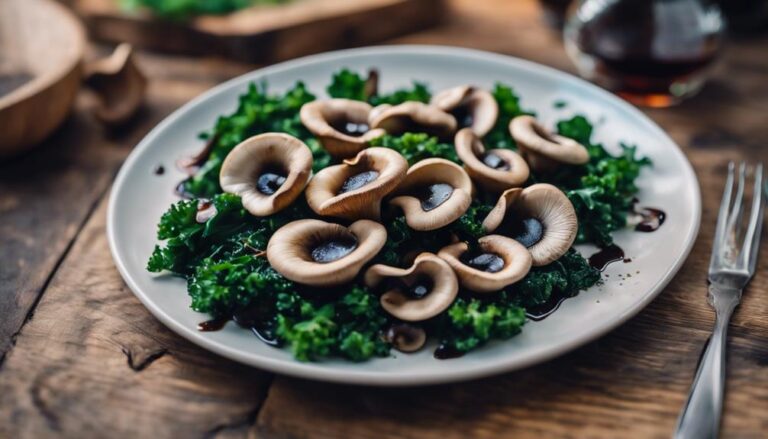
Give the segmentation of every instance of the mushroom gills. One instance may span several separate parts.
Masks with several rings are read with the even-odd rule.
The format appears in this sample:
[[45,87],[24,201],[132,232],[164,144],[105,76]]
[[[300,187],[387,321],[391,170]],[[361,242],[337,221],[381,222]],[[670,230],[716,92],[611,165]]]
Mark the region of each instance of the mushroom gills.
[[371,170],[356,174],[346,179],[339,190],[338,194],[341,194],[358,189],[370,183],[375,180],[379,176],[379,172]]
[[449,184],[443,183],[436,183],[421,187],[413,195],[420,200],[422,210],[426,212],[436,209],[450,198],[455,188]]
[[423,275],[418,275],[414,280],[408,281],[396,278],[391,278],[387,289],[390,290],[396,289],[413,299],[422,299],[430,293],[434,287],[434,282],[430,277]]
[[508,233],[506,234],[523,245],[528,249],[543,239],[544,231],[544,227],[542,222],[536,218],[530,218],[518,219],[506,222],[508,223],[504,225],[504,231]]
[[256,189],[261,193],[265,195],[272,195],[279,190],[280,187],[285,183],[286,179],[285,173],[277,169],[267,169],[259,175],[256,184]]
[[494,253],[486,252],[468,252],[461,256],[461,261],[468,266],[477,270],[490,273],[495,273],[501,271],[504,267],[505,264],[503,258]]
[[493,169],[506,171],[511,169],[509,163],[502,158],[498,155],[491,152],[482,155],[481,159],[484,164],[489,167]]
[[468,105],[461,105],[448,112],[453,115],[457,122],[459,128],[464,128],[471,127],[475,122],[473,113],[472,108]]
[[426,341],[426,334],[423,328],[405,323],[394,323],[387,331],[385,335],[386,340],[396,349],[402,352],[414,352],[422,348]]
[[323,242],[312,249],[311,256],[314,261],[320,263],[328,263],[336,261],[350,254],[356,249],[358,244],[356,239],[352,236],[340,236],[333,239]]
[[369,124],[365,123],[358,123],[347,120],[338,120],[340,121],[335,121],[329,124],[333,128],[339,132],[349,136],[356,137],[362,136],[370,130]]

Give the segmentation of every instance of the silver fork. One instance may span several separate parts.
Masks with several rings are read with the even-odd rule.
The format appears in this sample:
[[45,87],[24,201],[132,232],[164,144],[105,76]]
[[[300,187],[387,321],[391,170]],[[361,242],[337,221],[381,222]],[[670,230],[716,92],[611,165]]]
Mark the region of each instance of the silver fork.
[[743,290],[754,275],[763,220],[764,201],[763,188],[763,166],[759,163],[754,169],[754,191],[747,229],[741,242],[744,190],[748,167],[742,162],[739,168],[735,199],[732,200],[735,167],[732,161],[728,169],[728,175],[719,213],[708,275],[709,285],[708,302],[716,310],[716,319],[713,331],[699,364],[688,398],[679,417],[674,439],[700,439],[717,438],[719,429],[723,402],[725,371],[725,350],[728,324],[734,309],[740,302]]

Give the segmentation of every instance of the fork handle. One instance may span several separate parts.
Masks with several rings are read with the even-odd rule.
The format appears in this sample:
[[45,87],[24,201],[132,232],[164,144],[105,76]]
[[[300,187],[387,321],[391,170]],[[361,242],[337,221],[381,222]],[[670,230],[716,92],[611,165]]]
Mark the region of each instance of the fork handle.
[[699,361],[698,369],[687,400],[679,417],[674,439],[713,439],[718,437],[723,402],[725,371],[725,350],[728,326],[733,311],[740,301],[741,291],[737,289],[721,287],[713,284],[710,288],[710,301],[716,312],[716,319],[713,332]]

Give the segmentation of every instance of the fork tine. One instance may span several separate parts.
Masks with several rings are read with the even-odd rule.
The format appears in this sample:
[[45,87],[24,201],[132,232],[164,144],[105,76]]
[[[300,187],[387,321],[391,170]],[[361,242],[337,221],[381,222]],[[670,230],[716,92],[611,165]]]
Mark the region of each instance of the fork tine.
[[735,164],[731,161],[728,166],[728,174],[721,203],[719,210],[715,236],[714,238],[713,247],[710,264],[710,270],[717,267],[721,254],[722,243],[724,238],[728,219],[728,212],[730,207],[733,187],[734,173]]
[[763,214],[765,202],[763,191],[763,166],[761,162],[755,167],[754,174],[754,188],[752,204],[748,228],[744,238],[744,242],[741,257],[743,266],[748,267],[750,274],[754,273],[763,223]]
[[727,239],[728,249],[733,252],[737,251],[736,241],[742,229],[742,224],[744,201],[743,203],[746,175],[746,166],[745,162],[741,162],[739,166],[738,182],[736,196],[733,202],[727,225],[725,238]]

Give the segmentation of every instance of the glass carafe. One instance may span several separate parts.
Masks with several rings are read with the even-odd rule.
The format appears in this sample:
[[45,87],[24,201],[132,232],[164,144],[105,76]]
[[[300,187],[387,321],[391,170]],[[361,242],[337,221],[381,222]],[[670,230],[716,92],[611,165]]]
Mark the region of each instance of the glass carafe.
[[705,0],[581,0],[567,21],[564,34],[566,49],[582,76],[636,104],[659,107],[672,105],[698,92],[722,46],[724,24],[719,7],[713,2]]

